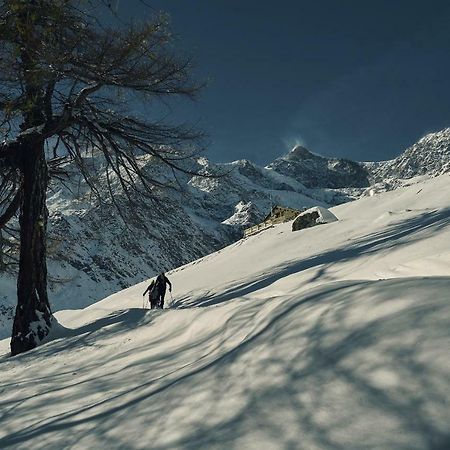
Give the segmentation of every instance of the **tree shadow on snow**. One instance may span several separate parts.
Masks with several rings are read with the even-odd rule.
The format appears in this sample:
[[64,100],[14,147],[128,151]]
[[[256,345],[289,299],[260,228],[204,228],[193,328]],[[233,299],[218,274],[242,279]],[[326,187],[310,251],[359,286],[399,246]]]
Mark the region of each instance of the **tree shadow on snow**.
[[[431,235],[449,226],[450,222],[450,209],[430,211],[411,219],[407,219],[389,226],[384,230],[356,239],[341,247],[304,259],[296,259],[281,267],[277,267],[273,270],[262,274],[251,282],[243,282],[236,286],[236,284],[219,294],[207,292],[198,293],[194,292],[178,299],[171,304],[172,308],[207,307],[245,296],[267,287],[285,277],[313,268],[317,268],[317,272],[310,281],[315,281],[326,276],[327,268],[336,262],[349,262],[362,256],[385,251],[391,251],[409,245],[415,241],[424,239],[427,235]],[[333,230],[330,225],[329,231]],[[324,240],[326,235],[324,230]]]
[[[136,345],[124,345],[130,330],[152,325],[164,312],[133,310],[120,311],[69,332],[67,337],[54,341],[7,364],[17,364],[17,370],[29,370],[27,376],[0,387],[4,390],[17,389],[17,395],[0,401],[0,448],[70,448],[88,442],[101,443],[102,448],[202,449],[217,448],[241,448],[263,442],[267,448],[352,450],[390,448],[398,450],[445,450],[450,448],[447,405],[449,388],[448,373],[423,361],[424,350],[436,348],[440,337],[448,335],[448,320],[440,309],[443,303],[424,302],[400,311],[352,325],[352,303],[348,301],[357,292],[371,287],[380,293],[377,302],[386,309],[409,288],[408,280],[395,280],[337,283],[281,305],[263,321],[257,323],[254,302],[243,302],[222,327],[191,334],[186,338],[184,329],[163,328],[156,339]],[[289,263],[277,275],[264,275],[254,282],[231,289],[222,295],[196,300],[188,306],[213,305],[263,288],[290,274],[343,259],[350,260],[363,254],[404,245],[449,225],[450,210],[425,214],[354,242],[350,246],[328,252],[306,260]],[[52,358],[57,358],[68,351],[72,358],[92,357],[74,374],[74,364],[66,370],[52,371]],[[89,348],[111,345],[110,356],[97,361]],[[427,284],[441,292],[450,287],[448,279],[436,277]],[[44,373],[34,373],[32,364],[36,357],[49,362]],[[27,385],[38,387],[27,396]],[[233,340],[243,330],[250,330],[239,339]],[[387,376],[394,377],[391,383],[384,382]],[[137,429],[126,429],[134,423]]]
[[[177,343],[177,358],[185,361],[180,367],[157,371],[172,359],[172,352],[141,355],[147,344],[111,355],[115,370],[111,370],[108,359],[91,363],[106,370],[96,377],[71,378],[60,373],[49,374],[47,382],[38,377],[27,381],[52,386],[35,394],[31,421],[29,410],[21,408],[28,398],[17,398],[14,403],[0,405],[4,424],[13,416],[20,423],[22,413],[26,419],[20,429],[2,428],[1,448],[31,447],[45,443],[44,447],[61,448],[81,445],[94,435],[103,448],[136,448],[171,449],[243,448],[249,433],[269,448],[357,450],[379,448],[443,450],[449,448],[450,436],[442,418],[449,387],[447,374],[424,363],[421,356],[423,349],[435,342],[428,333],[432,319],[438,337],[448,326],[448,321],[437,322],[433,315],[441,318],[440,303],[417,303],[413,307],[350,326],[347,318],[353,313],[349,299],[362,289],[373,288],[390,294],[378,300],[379,306],[388,308],[409,286],[406,280],[388,280],[380,282],[355,282],[340,284],[283,305],[264,323],[241,341],[230,346],[219,346],[199,355],[198,348],[205,348],[216,336],[207,334],[187,342],[180,341],[179,336],[162,336],[167,342],[173,337]],[[118,327],[129,328],[133,318],[135,325],[145,320],[141,312],[128,311],[113,317],[105,318],[87,326],[71,339],[85,339],[73,342],[81,347],[100,337],[91,333],[96,329],[106,338],[110,332],[118,339]],[[256,311],[248,301],[228,324],[230,336],[238,334],[244,316],[251,320]],[[122,422],[130,414],[143,427],[142,434],[149,440],[145,443],[138,430],[131,436]],[[373,375],[386,370],[398,378],[399,382],[382,385]],[[448,278],[430,280],[430,286],[450,287]],[[69,407],[79,396],[84,391],[87,400],[84,405]],[[43,414],[49,401],[55,402],[52,416]],[[391,344],[393,339],[410,343],[399,345]],[[411,329],[416,330],[416,336],[411,340]],[[181,406],[185,412],[176,414]],[[128,363],[130,354],[135,357]]]

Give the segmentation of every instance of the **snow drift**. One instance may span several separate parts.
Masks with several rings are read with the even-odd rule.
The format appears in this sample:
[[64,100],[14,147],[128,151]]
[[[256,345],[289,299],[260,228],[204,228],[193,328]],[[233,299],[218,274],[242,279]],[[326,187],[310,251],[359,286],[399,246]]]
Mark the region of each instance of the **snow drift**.
[[8,341],[1,341],[0,448],[22,449],[101,448],[122,449],[280,448],[319,449],[447,449],[450,444],[450,364],[447,351],[450,347],[450,222],[449,175],[443,176],[401,189],[377,195],[331,209],[340,221],[292,234],[291,223],[281,224],[168,273],[174,287],[167,311],[142,310],[142,297],[147,281],[113,295],[81,311],[61,311],[56,315],[61,325],[50,342],[26,354],[8,359]]

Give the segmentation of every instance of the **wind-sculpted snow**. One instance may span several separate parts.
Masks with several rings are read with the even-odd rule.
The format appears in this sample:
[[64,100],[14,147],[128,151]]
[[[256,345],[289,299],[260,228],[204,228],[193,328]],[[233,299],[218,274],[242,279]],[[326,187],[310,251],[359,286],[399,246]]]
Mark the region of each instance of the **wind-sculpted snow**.
[[83,310],[61,311],[56,315],[59,323],[50,341],[28,353],[9,359],[7,340],[0,342],[0,387],[0,448],[27,449],[31,448],[192,449],[217,448],[339,450],[384,449],[424,450],[450,447],[450,361],[447,354],[450,347],[450,224],[449,175],[428,180],[410,180],[410,186],[331,208],[339,221],[291,233],[291,223],[281,224],[169,272],[174,295],[168,294],[168,310],[142,310],[142,297],[147,281],[115,294]]
[[[448,431],[449,370],[445,349],[450,344],[448,331],[450,304],[442,299],[442,293],[450,290],[450,277],[440,278],[337,283],[299,295],[275,295],[271,298],[232,302],[219,308],[186,309],[155,313],[136,309],[117,311],[70,332],[28,356],[2,362],[4,372],[17,373],[13,383],[3,382],[1,448],[31,448],[36,441],[39,448],[193,448],[272,448],[345,449],[375,448],[444,449],[450,438]],[[29,369],[25,372],[20,370],[25,363]]]

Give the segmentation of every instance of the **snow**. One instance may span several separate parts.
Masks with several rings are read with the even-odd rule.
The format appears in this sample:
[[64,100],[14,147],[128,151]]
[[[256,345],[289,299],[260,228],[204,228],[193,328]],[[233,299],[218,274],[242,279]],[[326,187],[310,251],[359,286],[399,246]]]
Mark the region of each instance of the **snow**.
[[[426,136],[392,161],[357,164],[334,158],[324,158],[303,148],[277,159],[267,167],[260,167],[246,160],[216,165],[204,158],[176,160],[190,173],[224,174],[219,178],[204,178],[178,173],[175,180],[172,170],[150,155],[142,155],[137,162],[150,177],[167,186],[179,185],[180,191],[151,189],[158,202],[151,201],[148,196],[133,191],[134,209],[120,191],[117,176],[107,177],[104,159],[96,151],[90,150],[90,156],[84,159],[86,167],[90,168],[99,198],[80,177],[78,170],[72,163],[65,164],[64,169],[70,175],[64,184],[51,183],[47,200],[49,215],[48,264],[50,305],[53,311],[69,308],[83,308],[119,290],[133,285],[143,279],[158,273],[162,268],[173,268],[224,247],[240,237],[244,229],[261,222],[275,204],[302,210],[314,206],[327,207],[398,188],[411,182],[402,178],[422,174],[433,177],[450,170],[450,128]],[[0,274],[0,340],[10,334],[16,301],[16,278],[4,272]],[[127,224],[122,220],[109,199],[108,178],[115,193],[114,200],[127,214]]]
[[325,208],[320,206],[316,206],[316,207],[311,208],[299,214],[297,217],[302,217],[300,216],[308,215],[314,212],[317,212],[319,217],[316,219],[316,223],[320,224],[331,223],[337,221],[338,219],[332,212]]
[[277,226],[167,273],[173,285],[173,298],[167,296],[168,310],[142,310],[142,294],[149,280],[112,295],[86,309],[61,311],[56,314],[59,324],[53,331],[52,340],[29,353],[8,358],[8,340],[0,341],[0,421],[0,448],[91,449],[186,449],[234,448],[257,449],[445,449],[450,447],[450,256],[450,221],[449,174],[429,180],[411,180],[408,187],[378,194],[330,209],[339,221],[293,233],[289,222]]
[[[192,177],[186,174],[177,174],[180,190],[165,190],[155,194],[159,201],[152,201],[148,196],[133,192],[133,201],[139,208],[132,207],[118,188],[119,182],[116,176],[109,177],[116,194],[114,200],[126,212],[128,223],[124,223],[108,198],[109,192],[104,162],[95,153],[84,162],[95,174],[95,185],[103,201],[99,200],[71,163],[63,166],[70,175],[64,184],[51,183],[47,200],[49,212],[48,264],[49,282],[49,298],[52,310],[57,311],[69,308],[83,308],[119,290],[133,285],[145,278],[158,273],[161,269],[174,268],[224,247],[240,238],[244,228],[259,223],[270,211],[274,203],[298,209],[318,205],[326,206],[350,200],[347,190],[308,189],[300,182],[270,169],[261,168],[248,161],[238,161],[228,164],[214,164],[205,159],[183,161],[183,167],[190,172],[222,173],[227,175],[217,178]],[[6,338],[11,331],[15,305],[17,301],[15,277],[0,273],[0,339]],[[165,185],[174,185],[173,171],[147,155],[139,158],[139,163],[151,177]],[[249,206],[239,212],[241,202]]]
[[450,171],[450,127],[440,131],[428,134],[403,152],[399,156],[392,160],[375,163],[362,163],[370,171],[372,182],[378,182],[378,184],[394,185],[398,183],[400,179],[408,179],[423,174],[430,176],[437,176]]

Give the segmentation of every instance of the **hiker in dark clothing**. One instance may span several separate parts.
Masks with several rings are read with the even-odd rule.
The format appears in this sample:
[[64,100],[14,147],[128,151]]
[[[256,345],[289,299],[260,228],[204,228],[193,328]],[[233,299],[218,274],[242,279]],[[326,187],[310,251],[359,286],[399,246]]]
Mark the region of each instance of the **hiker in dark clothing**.
[[164,299],[166,291],[166,287],[168,283],[170,293],[172,289],[172,285],[168,278],[166,277],[164,272],[161,272],[156,279],[155,286],[155,287],[157,294],[157,303],[159,308],[163,309],[164,305]]
[[157,293],[155,280],[152,280],[150,284],[147,288],[143,294],[144,297],[147,292],[149,293],[149,301],[151,309],[153,309],[157,308],[158,304],[158,293]]

